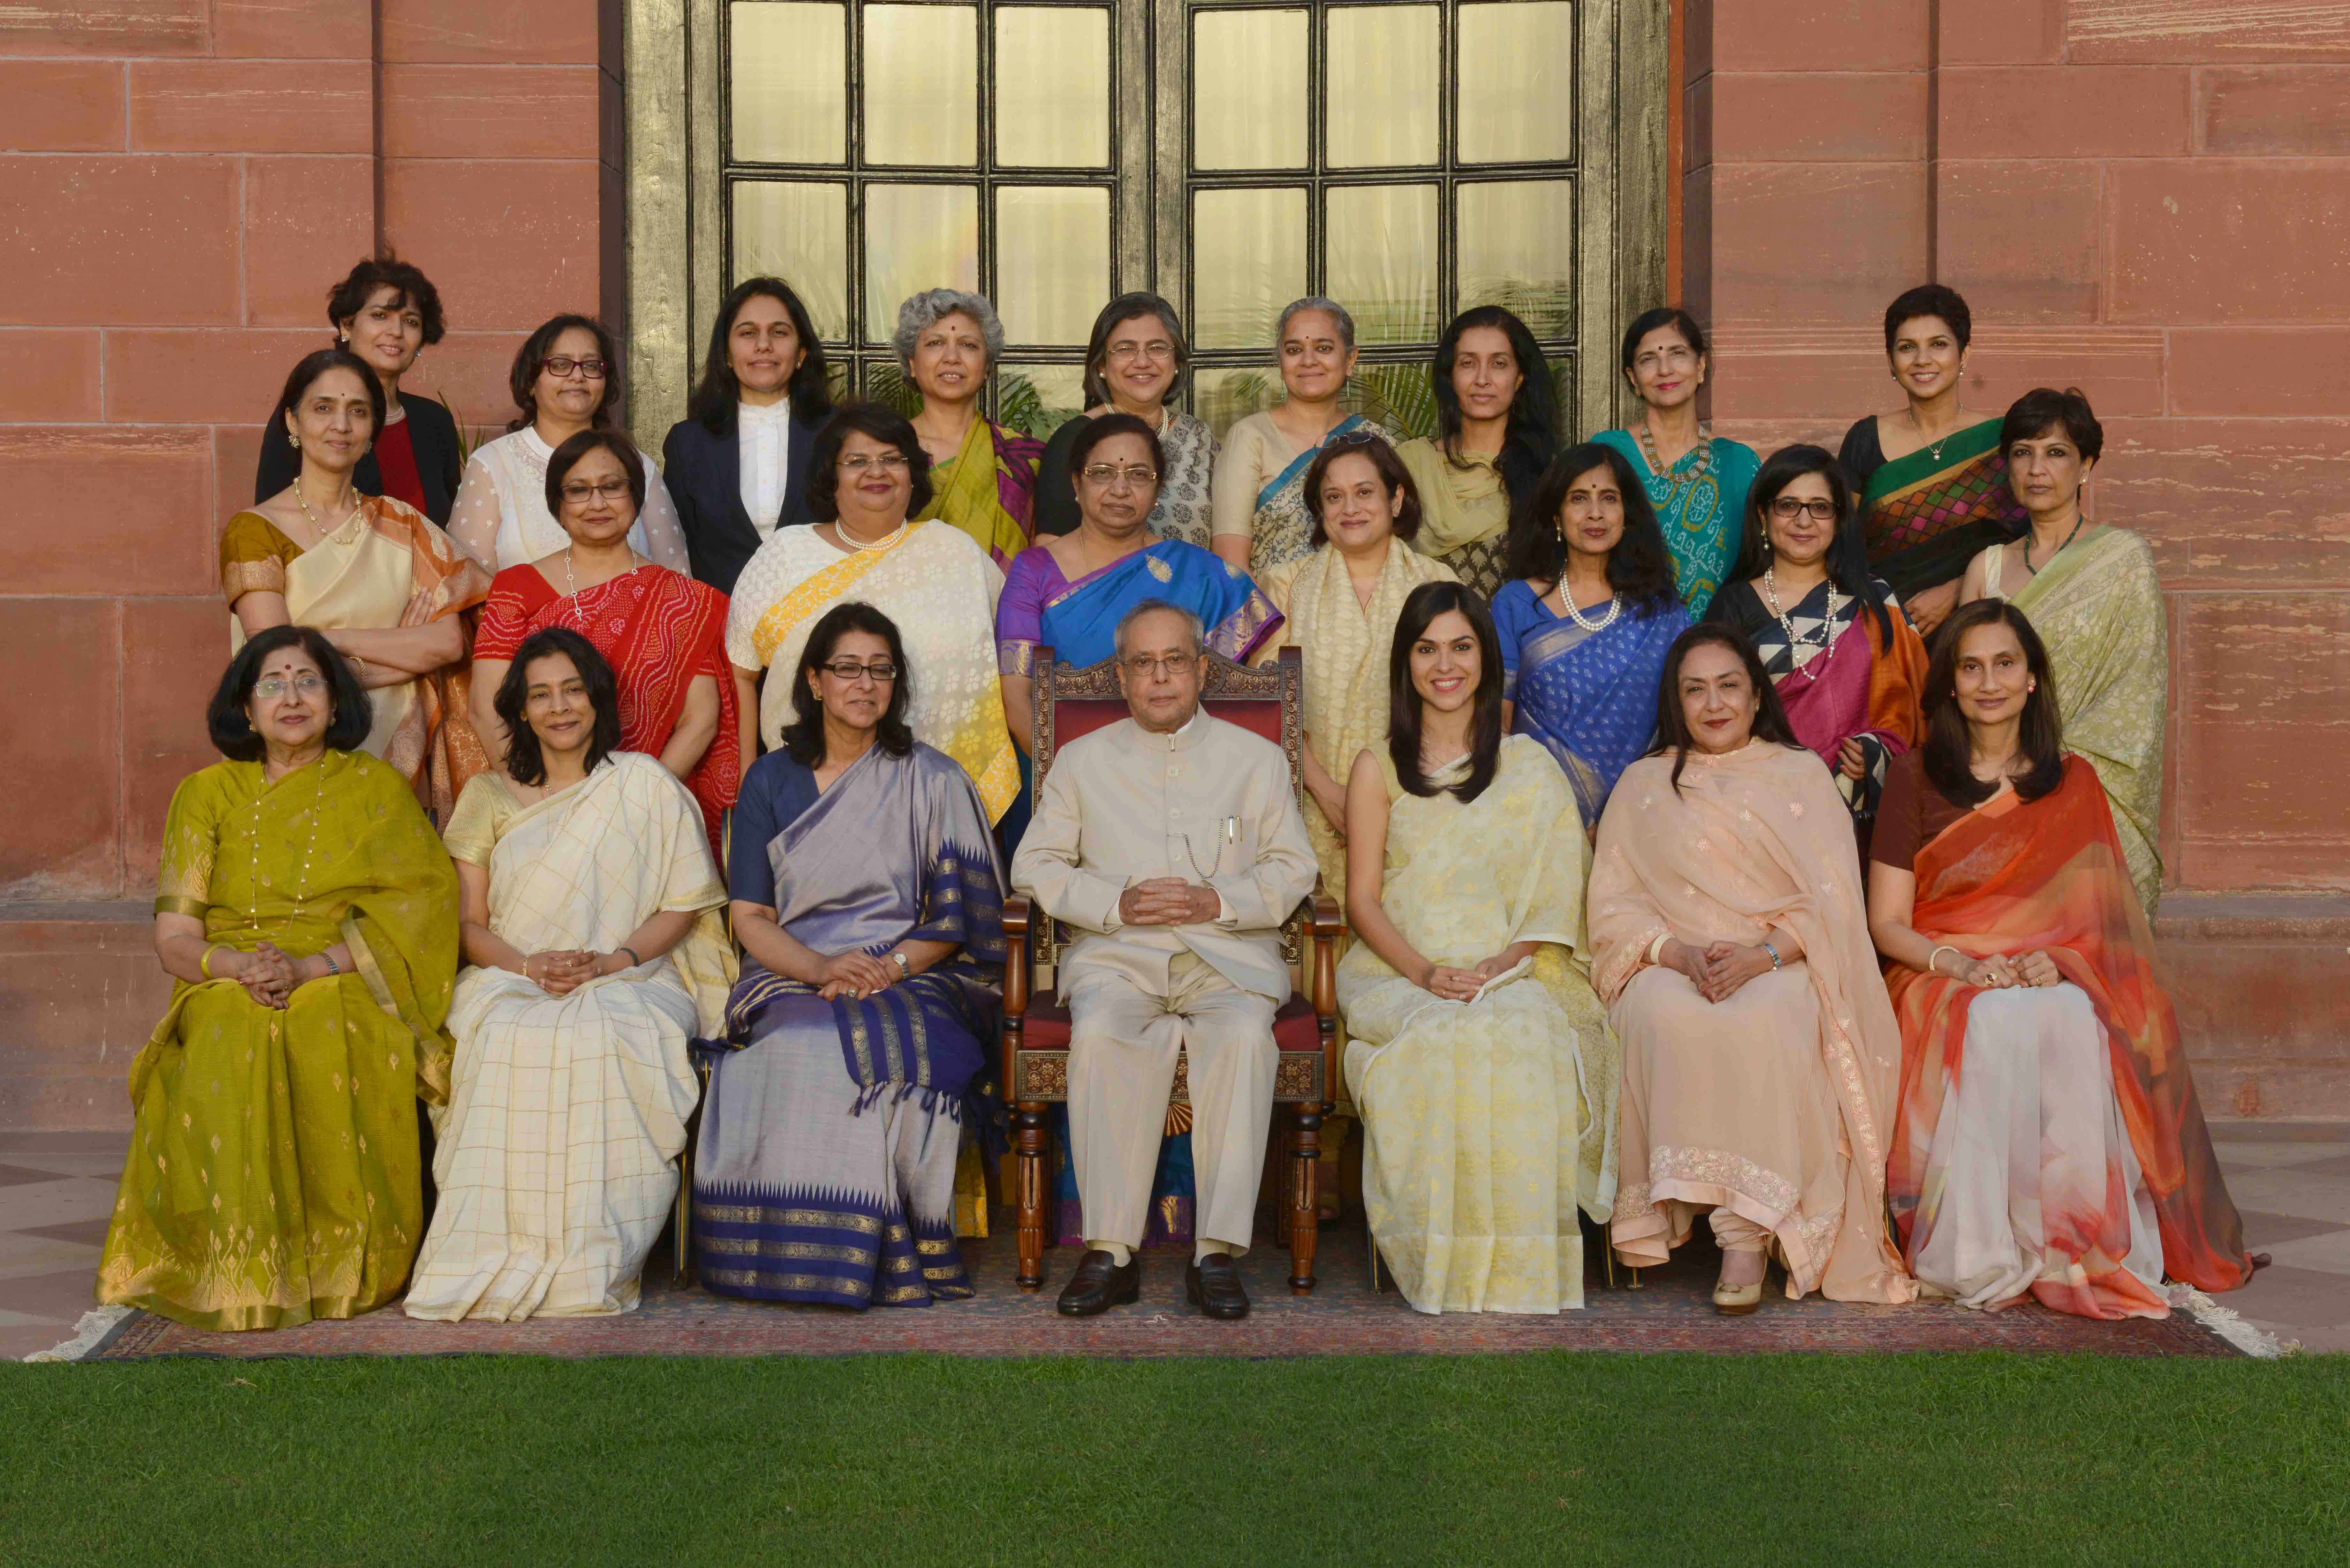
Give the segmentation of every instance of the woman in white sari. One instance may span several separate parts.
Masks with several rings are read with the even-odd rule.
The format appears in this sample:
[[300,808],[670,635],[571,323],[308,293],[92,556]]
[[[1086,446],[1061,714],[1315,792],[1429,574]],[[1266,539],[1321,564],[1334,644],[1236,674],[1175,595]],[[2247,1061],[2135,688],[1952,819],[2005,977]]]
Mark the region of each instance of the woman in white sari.
[[1502,667],[1492,622],[1472,590],[1454,582],[1419,587],[1403,604],[1388,667],[1395,721],[1383,745],[1358,754],[1347,787],[1348,916],[1358,940],[1339,966],[1336,989],[1348,1030],[1346,1075],[1366,1129],[1363,1194],[1374,1241],[1415,1310],[1550,1313],[1583,1305],[1584,1258],[1577,1210],[1604,1224],[1613,1203],[1616,1052],[1581,951],[1585,836],[1573,793],[1544,746],[1528,737],[1502,737]]
[[460,614],[485,598],[490,578],[421,514],[395,498],[359,494],[352,480],[384,419],[386,406],[380,379],[348,349],[328,348],[307,356],[288,377],[272,428],[297,454],[298,472],[287,489],[230,518],[218,545],[223,591],[232,614],[231,650],[264,629],[293,623],[323,630],[368,692],[373,715],[362,749],[400,771],[438,821],[445,819],[458,792],[487,763],[467,714],[466,629]]
[[[953,758],[972,775],[992,820],[1001,819],[1019,792],[1019,765],[1006,723],[996,656],[994,619],[1004,576],[986,553],[954,524],[910,522],[931,500],[930,461],[909,421],[879,404],[851,404],[837,410],[814,442],[807,500],[817,524],[777,530],[743,567],[731,598],[725,641],[737,685],[739,711],[758,713],[757,740],[775,751],[795,719],[792,678],[810,631],[829,608],[847,600],[871,604],[901,628],[910,666],[920,673],[905,715],[915,739]],[[757,756],[750,724],[742,725],[744,772]]]
[[448,1023],[456,1044],[449,1105],[435,1111],[437,1206],[404,1304],[410,1316],[444,1321],[617,1314],[637,1306],[639,1272],[677,1195],[677,1160],[698,1092],[687,1041],[719,1032],[736,963],[719,915],[725,899],[694,800],[655,758],[614,750],[619,730],[615,677],[583,635],[554,627],[525,639],[501,686],[497,709],[509,732],[508,778],[486,772],[469,786],[444,836],[460,875],[465,969],[457,981]]
[[[566,313],[549,319],[525,339],[510,369],[509,388],[519,412],[506,434],[480,445],[467,462],[450,516],[449,534],[457,545],[492,575],[561,553],[570,541],[546,503],[547,468],[556,448],[582,430],[612,428],[611,413],[620,396],[619,369],[610,332],[593,317]],[[640,454],[645,496],[627,543],[653,564],[690,576],[691,560],[677,511],[657,467]]]

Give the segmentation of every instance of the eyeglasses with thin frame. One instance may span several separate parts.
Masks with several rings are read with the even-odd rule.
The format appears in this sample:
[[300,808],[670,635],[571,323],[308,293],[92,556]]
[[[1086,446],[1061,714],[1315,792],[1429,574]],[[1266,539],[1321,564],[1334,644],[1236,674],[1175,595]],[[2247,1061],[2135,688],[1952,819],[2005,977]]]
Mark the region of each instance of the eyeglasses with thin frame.
[[1167,655],[1158,656],[1139,654],[1121,658],[1119,663],[1130,678],[1139,680],[1159,678],[1195,667],[1199,655]]
[[868,470],[888,472],[905,470],[909,467],[909,459],[901,452],[890,451],[877,454],[853,454],[838,458],[837,467],[840,472],[852,475],[861,475]]
[[1772,501],[1770,510],[1775,519],[1784,522],[1793,522],[1799,514],[1807,514],[1813,521],[1820,523],[1835,522],[1837,510],[1833,500],[1823,498],[1801,499],[1789,496],[1780,496]]
[[592,497],[599,497],[608,502],[614,502],[629,493],[630,486],[624,477],[612,477],[597,483],[581,481],[565,483],[561,487],[561,494],[566,504],[583,504]]
[[1094,484],[1105,487],[1112,486],[1121,480],[1137,488],[1157,483],[1159,475],[1155,470],[1140,464],[1120,466],[1108,463],[1089,464],[1080,471],[1084,478]]
[[576,371],[590,380],[604,379],[608,370],[608,361],[599,358],[577,358],[569,356],[553,356],[543,361],[543,371],[558,379],[567,379]]
[[842,658],[820,666],[838,680],[852,682],[869,677],[875,683],[885,684],[893,682],[899,675],[897,665],[886,659],[861,661]]
[[1159,360],[1171,361],[1175,356],[1174,344],[1163,339],[1152,339],[1145,342],[1120,341],[1111,344],[1106,351],[1106,360],[1115,363],[1127,363],[1138,360]]
[[[305,672],[293,677],[290,691],[305,698],[313,698],[325,694],[328,689],[326,680],[316,673]],[[257,680],[254,689],[255,696],[265,700],[274,701],[283,698],[289,691],[289,682],[283,677],[267,676]]]

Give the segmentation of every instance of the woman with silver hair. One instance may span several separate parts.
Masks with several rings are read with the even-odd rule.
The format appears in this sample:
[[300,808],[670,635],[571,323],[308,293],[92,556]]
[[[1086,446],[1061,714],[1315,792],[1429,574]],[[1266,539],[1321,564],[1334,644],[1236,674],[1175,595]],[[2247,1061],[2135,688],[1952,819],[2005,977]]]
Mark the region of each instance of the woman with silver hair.
[[901,304],[894,344],[907,374],[920,394],[920,406],[911,422],[930,460],[934,495],[915,521],[943,520],[962,528],[1005,567],[1028,545],[1033,530],[1033,506],[1043,443],[987,421],[979,407],[982,391],[1003,348],[1004,333],[991,302],[977,294],[941,287],[916,295]]
[[1315,526],[1304,493],[1304,476],[1320,448],[1349,438],[1379,434],[1378,427],[1344,410],[1339,400],[1357,361],[1355,325],[1345,308],[1326,297],[1296,299],[1282,311],[1277,328],[1277,360],[1286,397],[1281,404],[1236,421],[1227,433],[1212,481],[1212,549],[1230,565],[1256,576],[1311,552]]

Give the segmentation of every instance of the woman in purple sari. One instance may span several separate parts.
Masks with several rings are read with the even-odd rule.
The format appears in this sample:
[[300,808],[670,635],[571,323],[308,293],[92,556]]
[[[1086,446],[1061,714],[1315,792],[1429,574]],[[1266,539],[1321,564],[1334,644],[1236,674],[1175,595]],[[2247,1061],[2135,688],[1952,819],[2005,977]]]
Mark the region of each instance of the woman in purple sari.
[[1797,738],[1825,762],[1866,844],[1891,760],[1912,748],[1922,732],[1920,706],[1929,660],[1923,642],[1905,618],[1889,586],[1871,575],[1862,525],[1842,463],[1819,446],[1795,445],[1773,453],[1751,487],[1750,512],[1733,578],[1715,598],[1706,618],[1737,628],[1755,645]]
[[969,1097],[987,1062],[1001,1001],[1003,878],[985,808],[963,767],[912,737],[904,719],[910,680],[898,628],[871,606],[848,601],[829,610],[812,629],[794,678],[797,720],[745,778],[733,820],[730,878],[733,928],[745,953],[703,1105],[694,1183],[694,1236],[702,1282],[719,1293],[847,1306],[921,1305],[973,1293],[955,1237],[985,1231],[980,1215],[959,1215],[955,1183]]
[[1558,763],[1575,791],[1586,827],[1596,825],[1617,776],[1650,746],[1656,723],[1657,685],[1668,649],[1690,622],[1677,590],[1675,567],[1645,489],[1627,459],[1610,444],[1586,441],[1557,455],[1512,518],[1509,581],[1494,597],[1492,608],[1504,670],[1504,725],[1540,741]]

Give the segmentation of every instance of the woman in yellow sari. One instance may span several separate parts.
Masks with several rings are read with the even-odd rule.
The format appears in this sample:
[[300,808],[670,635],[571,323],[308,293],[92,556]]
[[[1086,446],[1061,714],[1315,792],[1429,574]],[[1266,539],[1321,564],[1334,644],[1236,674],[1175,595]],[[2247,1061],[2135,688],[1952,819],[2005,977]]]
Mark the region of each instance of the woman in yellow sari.
[[452,1046],[442,1028],[457,958],[457,885],[447,857],[402,777],[357,747],[367,732],[367,701],[349,668],[318,631],[288,626],[262,631],[232,660],[207,714],[213,740],[228,759],[190,775],[175,793],[167,820],[156,903],[156,952],[176,982],[170,1006],[130,1069],[136,1123],[99,1271],[99,1300],[142,1308],[209,1331],[274,1328],[368,1312],[392,1300],[405,1284],[422,1226],[416,1098],[445,1099]]
[[2131,881],[2149,922],[2158,903],[2163,867],[2158,845],[2168,687],[2167,621],[2153,551],[2141,535],[2085,518],[2081,495],[2102,451],[2102,428],[2081,392],[2038,389],[2012,404],[2001,428],[2009,480],[2030,521],[2021,538],[1985,548],[1968,567],[1959,599],[2005,598],[2028,616],[2049,656],[2066,747],[2089,760],[2104,787]]
[[484,773],[468,788],[444,836],[461,879],[465,968],[448,1016],[456,1053],[448,1110],[435,1116],[437,1205],[404,1308],[409,1316],[446,1321],[619,1314],[638,1305],[639,1272],[675,1201],[687,1122],[700,1096],[687,1043],[720,1033],[735,958],[718,912],[725,899],[695,800],[655,757],[621,751],[617,678],[584,634],[553,626],[521,643],[497,691],[497,714],[511,739],[504,774]]
[[467,628],[463,614],[486,598],[490,577],[421,513],[391,497],[361,495],[352,475],[381,425],[385,405],[379,378],[346,348],[328,348],[305,357],[287,379],[272,427],[299,452],[299,472],[287,489],[230,519],[218,546],[223,591],[232,613],[231,651],[265,628],[295,623],[319,628],[358,679],[372,705],[371,722],[359,748],[390,763],[411,782],[424,804],[443,820],[465,783],[487,763],[468,715]]
[[1364,1204],[1375,1243],[1415,1310],[1554,1314],[1583,1305],[1585,1262],[1577,1210],[1604,1224],[1614,1199],[1617,1057],[1582,950],[1585,837],[1580,812],[1564,776],[1539,741],[1502,734],[1503,669],[1491,617],[1465,585],[1435,582],[1414,590],[1404,603],[1388,661],[1393,727],[1353,763],[1349,784],[1350,919],[1359,940],[1338,967],[1337,990],[1348,1033],[1345,1073],[1365,1124]]
[[991,303],[983,296],[941,288],[926,291],[902,302],[894,344],[908,377],[919,390],[922,403],[911,422],[931,462],[931,495],[915,513],[915,521],[942,520],[966,532],[1003,570],[1030,543],[1034,531],[1034,503],[1044,442],[989,421],[980,410],[981,393],[1003,348],[1004,332]]
[[[953,758],[971,774],[993,821],[1002,817],[1019,792],[1019,763],[1006,726],[993,625],[1004,576],[989,556],[951,524],[918,520],[931,494],[930,461],[910,421],[881,405],[859,402],[836,411],[812,449],[808,502],[817,524],[777,530],[743,567],[731,599],[725,638],[742,713],[757,713],[756,737],[773,751],[794,719],[792,672],[812,628],[833,605],[852,600],[873,605],[903,628],[909,659],[907,718],[916,739]],[[757,755],[753,724],[741,727],[744,773]]]

